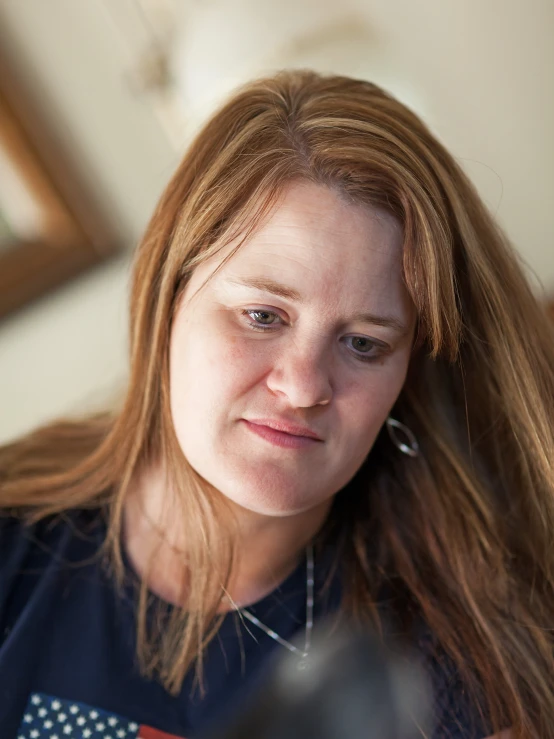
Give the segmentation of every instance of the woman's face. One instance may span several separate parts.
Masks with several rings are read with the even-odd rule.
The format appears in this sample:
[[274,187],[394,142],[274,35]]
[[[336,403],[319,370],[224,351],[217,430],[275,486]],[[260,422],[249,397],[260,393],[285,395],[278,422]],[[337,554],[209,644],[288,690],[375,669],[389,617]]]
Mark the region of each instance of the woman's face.
[[[306,183],[292,184],[269,220],[215,275],[211,275],[233,245],[195,270],[176,312],[170,343],[170,391],[173,422],[184,456],[202,477],[240,507],[271,516],[293,515],[327,503],[354,475],[366,457],[405,381],[414,330],[414,310],[402,280],[401,257],[402,234],[396,219],[379,209],[349,204],[329,188]],[[270,431],[266,424],[299,426],[311,430],[319,439]]]

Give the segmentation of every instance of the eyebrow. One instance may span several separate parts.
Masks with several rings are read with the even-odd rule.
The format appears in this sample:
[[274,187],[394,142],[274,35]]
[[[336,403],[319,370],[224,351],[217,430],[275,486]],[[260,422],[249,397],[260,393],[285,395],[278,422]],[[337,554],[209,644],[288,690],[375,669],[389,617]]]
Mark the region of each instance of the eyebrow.
[[[303,303],[303,297],[296,289],[283,285],[268,278],[258,277],[251,277],[249,278],[228,278],[225,282],[239,286],[247,287],[270,293],[294,302]],[[408,328],[405,324],[393,316],[383,316],[368,312],[357,314],[351,317],[350,322],[359,322],[391,328],[403,334],[407,332]]]

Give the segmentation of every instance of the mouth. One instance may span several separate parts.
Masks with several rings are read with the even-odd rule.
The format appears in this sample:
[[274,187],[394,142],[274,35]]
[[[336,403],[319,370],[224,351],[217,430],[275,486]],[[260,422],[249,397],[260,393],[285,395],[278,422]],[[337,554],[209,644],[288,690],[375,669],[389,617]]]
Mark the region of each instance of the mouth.
[[249,421],[245,419],[241,419],[244,423],[247,429],[259,437],[276,446],[284,448],[295,449],[310,448],[318,444],[322,443],[322,439],[311,436],[291,433],[271,427],[262,423]]
[[268,418],[260,418],[258,419],[244,419],[254,424],[264,426],[290,435],[310,438],[321,441],[323,440],[315,431],[308,427],[299,425],[285,420]]

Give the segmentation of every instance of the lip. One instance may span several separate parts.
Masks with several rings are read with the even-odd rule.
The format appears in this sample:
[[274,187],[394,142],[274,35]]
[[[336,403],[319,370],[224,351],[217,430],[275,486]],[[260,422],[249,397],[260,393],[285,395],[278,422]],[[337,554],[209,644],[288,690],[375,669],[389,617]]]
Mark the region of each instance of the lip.
[[245,419],[242,419],[249,430],[265,440],[279,447],[291,449],[299,449],[311,447],[322,442],[322,439],[306,436],[293,434],[278,430],[258,422],[252,422]]
[[274,430],[298,437],[305,437],[320,441],[323,441],[317,433],[306,427],[284,421],[273,419],[244,419],[251,423],[257,425],[264,426]]

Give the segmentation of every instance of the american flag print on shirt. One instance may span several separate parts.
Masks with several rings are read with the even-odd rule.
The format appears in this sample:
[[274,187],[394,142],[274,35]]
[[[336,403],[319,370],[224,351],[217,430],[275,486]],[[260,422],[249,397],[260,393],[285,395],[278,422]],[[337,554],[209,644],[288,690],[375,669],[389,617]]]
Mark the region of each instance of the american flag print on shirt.
[[141,725],[120,715],[98,709],[79,702],[70,701],[39,693],[33,693],[30,697],[16,739],[186,739],[145,725]]

